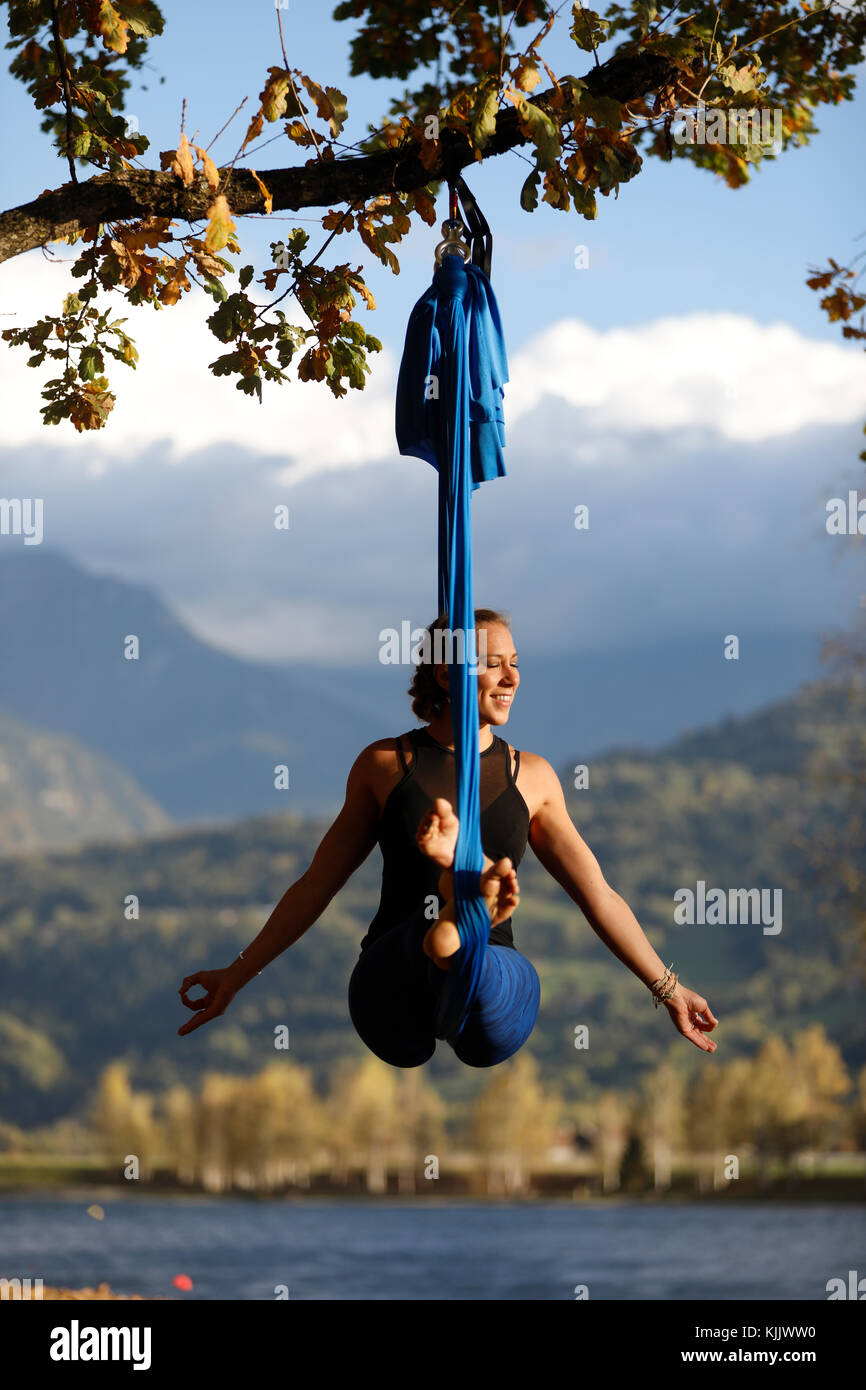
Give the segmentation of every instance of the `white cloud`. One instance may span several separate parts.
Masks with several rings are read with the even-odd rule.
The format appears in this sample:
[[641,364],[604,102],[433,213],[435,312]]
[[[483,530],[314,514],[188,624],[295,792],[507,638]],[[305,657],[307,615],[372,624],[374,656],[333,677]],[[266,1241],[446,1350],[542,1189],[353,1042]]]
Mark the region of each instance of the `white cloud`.
[[762,326],[746,316],[723,313],[697,313],[687,316],[663,318],[646,325],[600,331],[573,319],[555,323],[512,358],[507,419],[516,419],[550,395],[586,412],[587,430],[621,432],[701,427],[733,441],[764,440],[809,426],[856,421],[866,409],[866,372],[862,353],[834,343],[809,340],[784,323]]
[[[126,457],[149,446],[164,444],[167,458],[174,463],[208,446],[233,444],[250,452],[297,461],[286,476],[293,480],[324,469],[355,466],[394,451],[394,386],[398,365],[389,351],[370,355],[372,371],[363,393],[352,391],[337,401],[323,383],[264,384],[262,404],[235,389],[234,380],[214,377],[207,365],[227,350],[211,333],[205,321],[216,306],[204,292],[195,287],[172,309],[125,305],[119,296],[100,295],[99,306],[112,305],[115,317],[127,316],[126,327],[141,355],[135,372],[109,359],[109,377],[117,402],[103,430],[78,435],[68,423],[45,428],[40,415],[42,383],[55,371],[26,367],[27,350],[0,344],[0,388],[4,402],[3,441],[6,445],[36,444],[80,450],[90,457],[88,472],[98,474],[121,465]],[[64,294],[81,286],[63,265],[50,265],[39,252],[0,266],[0,297],[3,307],[3,326],[25,325],[59,309]]]
[[[506,423],[513,426],[548,397],[581,410],[582,436],[620,436],[648,430],[704,429],[730,441],[769,440],[808,426],[852,423],[866,412],[866,375],[862,353],[835,342],[809,340],[785,323],[763,325],[742,314],[699,313],[603,331],[573,318],[556,322],[516,350],[510,343],[511,380],[506,391]],[[78,435],[66,424],[46,429],[39,415],[41,385],[49,370],[26,368],[26,350],[0,347],[0,385],[4,401],[4,444],[84,450],[91,474],[120,468],[131,455],[153,444],[164,448],[171,464],[199,450],[228,444],[279,461],[281,482],[292,483],[314,474],[396,456],[394,401],[398,355],[389,349],[371,356],[372,372],[365,390],[336,401],[323,383],[265,388],[262,406],[211,374],[207,366],[223,349],[204,324],[213,302],[197,289],[172,309],[121,307],[142,357],[135,373],[113,363],[112,382],[118,401],[104,431]],[[4,324],[28,323],[59,306],[63,294],[76,285],[67,268],[49,264],[38,252],[0,267]]]

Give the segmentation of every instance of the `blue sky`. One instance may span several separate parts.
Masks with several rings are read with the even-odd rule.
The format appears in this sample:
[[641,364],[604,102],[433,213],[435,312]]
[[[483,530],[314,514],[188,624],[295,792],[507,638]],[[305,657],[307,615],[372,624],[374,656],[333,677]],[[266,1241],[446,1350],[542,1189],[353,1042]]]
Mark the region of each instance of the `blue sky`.
[[[864,132],[863,94],[853,103],[818,113],[819,137],[765,165],[745,189],[732,190],[706,171],[653,162],[614,199],[601,199],[595,223],[542,206],[529,216],[517,204],[527,165],[514,153],[467,172],[467,178],[494,231],[493,285],[503,316],[512,370],[506,401],[508,478],[476,494],[476,596],[520,614],[527,645],[618,645],[685,632],[749,629],[807,634],[854,616],[864,587],[857,547],[823,531],[825,500],[865,481],[857,457],[866,410],[866,358],[827,322],[804,281],[810,263],[851,259],[866,223],[863,181],[854,175]],[[403,272],[396,278],[352,239],[338,254],[364,266],[380,308],[364,320],[386,346],[364,391],[335,403],[323,387],[266,388],[263,408],[210,377],[206,365],[220,350],[201,324],[213,303],[191,296],[171,311],[132,313],[130,328],[143,351],[139,372],[113,374],[119,405],[99,436],[40,426],[37,375],[4,348],[0,369],[7,402],[3,467],[7,495],[44,495],[50,542],[87,565],[151,583],[208,641],[262,659],[360,659],[381,624],[404,616],[426,623],[435,565],[435,490],[432,469],[395,453],[392,394],[408,315],[430,278],[438,229],[419,225],[398,249]],[[165,5],[166,35],[152,45],[152,69],[128,105],[152,140],[146,164],[177,143],[182,98],[187,100],[187,131],[207,144],[245,94],[248,104],[212,152],[219,162],[234,155],[270,65],[282,63],[272,3]],[[346,78],[351,25],[333,23],[325,6],[293,0],[282,14],[290,63],[349,95],[350,142],[387,109],[390,83]],[[16,154],[4,166],[4,203],[10,206],[64,180],[65,168],[48,146],[25,96],[8,76],[0,79],[5,123],[16,128]],[[35,317],[59,304],[66,274],[34,252],[0,269],[4,312]],[[245,259],[265,267],[267,244],[302,218],[240,220]],[[544,51],[555,72],[581,75],[588,63],[567,38],[567,22]],[[278,553],[264,535],[276,501],[293,506],[291,550]],[[569,517],[579,502],[595,503],[594,521],[579,561]],[[298,159],[274,142],[254,162],[260,173]],[[589,270],[573,267],[577,244],[589,246]]]

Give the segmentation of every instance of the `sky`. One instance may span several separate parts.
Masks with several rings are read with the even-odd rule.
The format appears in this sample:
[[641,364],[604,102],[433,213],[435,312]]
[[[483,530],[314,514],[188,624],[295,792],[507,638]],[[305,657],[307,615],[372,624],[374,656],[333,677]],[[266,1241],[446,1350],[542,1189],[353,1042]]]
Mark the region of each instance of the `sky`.
[[[517,203],[527,165],[515,152],[464,174],[494,232],[492,282],[505,328],[511,374],[505,398],[507,477],[482,487],[473,499],[476,601],[512,611],[520,645],[543,651],[609,648],[708,631],[790,632],[792,642],[856,616],[863,588],[862,539],[827,535],[826,502],[864,485],[861,430],[866,414],[866,358],[826,320],[805,281],[810,265],[849,260],[866,244],[863,181],[851,173],[864,133],[863,95],[817,117],[820,135],[763,166],[744,189],[732,190],[706,171],[652,162],[614,198],[601,198],[595,223],[542,205],[529,215]],[[88,568],[152,584],[199,636],[232,652],[264,660],[342,664],[365,659],[384,624],[430,622],[435,588],[436,477],[427,464],[397,454],[393,421],[396,378],[410,308],[430,282],[439,230],[418,224],[398,249],[400,276],[379,265],[354,238],[338,254],[362,266],[379,307],[363,321],[383,343],[365,389],[337,401],[317,383],[267,387],[262,407],[207,371],[221,349],[204,324],[213,302],[196,290],[171,310],[134,309],[113,298],[142,354],[137,372],[113,370],[117,404],[104,431],[77,436],[69,426],[45,428],[39,416],[42,371],[27,370],[24,351],[0,348],[2,493],[44,498],[45,545],[60,548]],[[166,34],[153,43],[149,70],[127,105],[152,140],[144,164],[177,143],[183,97],[188,131],[207,144],[246,94],[248,103],[210,153],[220,162],[233,157],[270,65],[282,63],[273,3],[186,5],[165,3]],[[290,63],[349,96],[349,142],[386,111],[393,84],[346,76],[352,25],[330,20],[330,7],[292,0],[281,13]],[[67,176],[18,83],[0,76],[3,129],[16,143],[3,162],[3,206],[24,202]],[[0,311],[5,323],[30,322],[58,305],[69,286],[72,249],[56,245],[54,265],[38,250],[0,267]],[[315,246],[317,219],[278,215],[238,221],[244,261],[269,264],[267,246],[293,225],[308,225]],[[566,22],[543,51],[555,72],[582,74],[588,61],[568,39]],[[258,173],[299,158],[277,141],[255,156]],[[271,514],[279,502],[290,508],[289,532],[274,533]],[[575,530],[574,510],[589,506],[589,529]],[[576,247],[586,247],[588,268],[576,268]]]

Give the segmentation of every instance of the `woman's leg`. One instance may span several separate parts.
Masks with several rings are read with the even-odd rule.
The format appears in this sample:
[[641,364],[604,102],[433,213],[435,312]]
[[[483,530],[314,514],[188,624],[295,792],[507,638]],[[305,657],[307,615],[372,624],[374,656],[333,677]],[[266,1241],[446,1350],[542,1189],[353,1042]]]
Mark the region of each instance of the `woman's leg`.
[[382,935],[363,951],[353,970],[348,987],[349,1012],[355,1029],[366,1045],[375,1055],[392,1066],[407,1068],[423,1065],[433,1054],[437,1045],[434,1030],[436,991],[430,977],[433,968],[423,949],[423,939],[430,925],[422,907],[413,917]]
[[[418,830],[416,839],[419,849],[444,868],[439,881],[439,896],[445,900],[437,918],[424,936],[423,949],[440,970],[449,970],[449,958],[461,948],[461,939],[457,927],[452,868],[459,828],[459,821],[450,803],[444,798],[437,798]],[[504,858],[494,863],[485,853],[479,884],[493,927],[509,918],[519,905],[519,884],[510,859]]]
[[[469,1066],[488,1068],[514,1055],[532,1033],[540,1002],[540,980],[531,962],[516,949],[487,943],[477,994],[463,1027],[452,1045],[458,1058]],[[453,896],[453,875],[449,867],[453,860],[459,823],[449,802],[439,799],[419,829],[417,840],[419,847],[444,867],[440,882],[440,895],[446,898],[437,919],[424,936],[423,947],[438,971],[448,972],[458,952],[463,949],[456,923],[457,912]],[[479,884],[493,925],[510,916],[519,902],[518,879],[508,858],[493,863],[486,856]]]
[[514,1055],[528,1039],[536,1022],[540,1001],[540,980],[532,963],[516,949],[489,943],[484,958],[483,973],[477,994],[463,1028],[452,1045],[456,1056],[467,1065],[475,1067],[488,1067],[496,1065]]

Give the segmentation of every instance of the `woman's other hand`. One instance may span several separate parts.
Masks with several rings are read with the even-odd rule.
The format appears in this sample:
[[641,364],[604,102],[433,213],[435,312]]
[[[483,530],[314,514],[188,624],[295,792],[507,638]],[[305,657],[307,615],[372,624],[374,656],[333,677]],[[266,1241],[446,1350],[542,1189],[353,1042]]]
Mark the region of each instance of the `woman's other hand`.
[[678,983],[671,999],[664,1001],[676,1029],[703,1051],[714,1052],[717,1048],[717,1043],[703,1035],[716,1027],[718,1022],[703,996]]
[[[189,1020],[178,1029],[178,1035],[183,1036],[224,1013],[241,986],[233,980],[230,968],[200,971],[184,978],[179,993],[183,1004],[195,1012],[195,1016]],[[192,1000],[188,998],[188,991],[196,985],[202,986],[206,991],[203,996]]]

